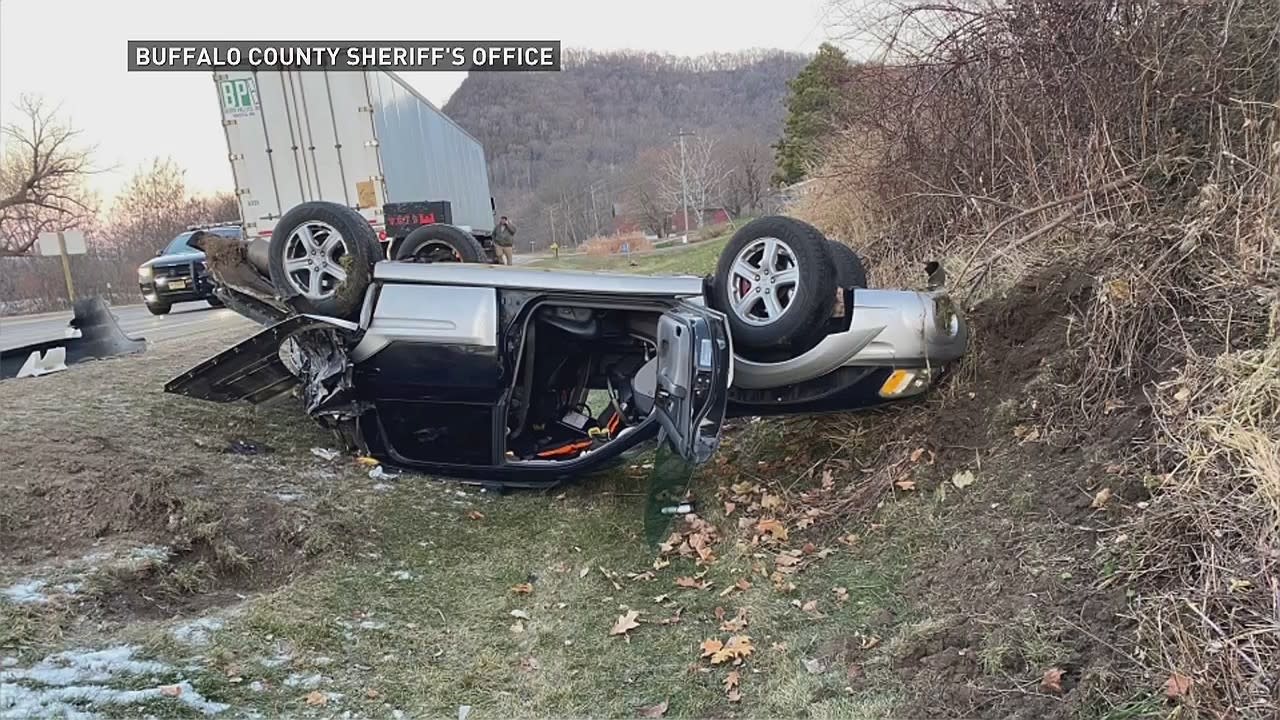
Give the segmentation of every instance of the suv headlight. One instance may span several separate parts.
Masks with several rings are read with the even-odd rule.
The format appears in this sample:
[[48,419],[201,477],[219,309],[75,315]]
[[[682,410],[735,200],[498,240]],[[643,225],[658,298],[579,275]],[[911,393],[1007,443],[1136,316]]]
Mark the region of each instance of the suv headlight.
[[140,281],[148,281],[152,279],[153,275],[153,269],[148,266],[146,267],[140,267],[138,270],[138,276]]

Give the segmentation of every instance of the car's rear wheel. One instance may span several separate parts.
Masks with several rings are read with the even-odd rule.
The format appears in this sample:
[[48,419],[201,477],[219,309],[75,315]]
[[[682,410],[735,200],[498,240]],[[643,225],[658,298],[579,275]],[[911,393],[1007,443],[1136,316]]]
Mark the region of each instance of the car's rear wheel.
[[836,273],[837,286],[843,288],[869,288],[867,271],[861,258],[852,248],[838,241],[830,240],[829,250],[832,258]]
[[398,261],[424,263],[451,262],[485,262],[485,252],[475,237],[455,226],[443,224],[432,224],[416,228],[405,237],[396,250],[394,259]]
[[758,219],[738,230],[721,253],[713,286],[712,305],[727,316],[735,343],[750,348],[762,349],[788,343],[807,334],[830,315],[835,299],[836,275],[827,240],[814,227],[789,218],[773,216]]
[[372,267],[380,255],[377,237],[365,218],[351,208],[328,202],[306,202],[290,210],[278,221],[272,234],[269,252],[270,274],[277,293],[289,300],[299,311],[343,318],[353,318],[360,310],[365,292],[372,278]]
[[171,304],[165,303],[146,303],[146,307],[150,314],[158,316],[168,314],[172,308]]
[[211,296],[206,299],[207,304],[212,308],[221,308],[225,306],[222,300],[215,296]]

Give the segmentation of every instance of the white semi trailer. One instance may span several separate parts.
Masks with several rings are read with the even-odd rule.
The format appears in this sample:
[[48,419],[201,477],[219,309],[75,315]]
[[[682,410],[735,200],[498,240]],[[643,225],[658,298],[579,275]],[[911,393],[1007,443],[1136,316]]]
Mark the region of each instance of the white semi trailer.
[[372,225],[387,252],[394,252],[394,243],[422,224],[441,223],[457,226],[475,237],[491,258],[495,219],[483,146],[397,75],[382,71],[233,71],[214,75],[245,236],[270,238],[278,219],[292,208],[309,201],[329,201],[355,209]]

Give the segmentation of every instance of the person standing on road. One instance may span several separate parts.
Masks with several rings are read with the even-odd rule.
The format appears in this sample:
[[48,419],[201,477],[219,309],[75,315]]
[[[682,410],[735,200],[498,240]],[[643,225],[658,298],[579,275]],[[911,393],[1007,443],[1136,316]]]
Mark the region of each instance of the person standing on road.
[[513,265],[513,248],[516,231],[514,224],[510,222],[507,216],[503,215],[493,233],[493,240],[500,261],[509,266]]

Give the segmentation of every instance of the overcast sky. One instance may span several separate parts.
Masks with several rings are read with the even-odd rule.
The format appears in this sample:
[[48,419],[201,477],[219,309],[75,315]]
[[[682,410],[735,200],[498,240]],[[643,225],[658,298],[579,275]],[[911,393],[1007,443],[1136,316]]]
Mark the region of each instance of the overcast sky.
[[[94,176],[93,187],[109,197],[140,164],[155,156],[172,156],[187,172],[188,185],[196,192],[231,191],[231,178],[213,83],[206,73],[126,73],[126,40],[189,39],[303,40],[388,39],[561,39],[566,48],[643,49],[686,55],[754,48],[773,48],[811,52],[826,38],[825,14],[830,0],[646,0],[634,4],[593,0],[305,0],[220,0],[202,4],[185,0],[0,0],[0,122],[13,118],[13,102],[23,93],[37,93],[54,102],[95,147],[97,165],[114,169]],[[436,105],[443,105],[464,78],[461,73],[407,73],[405,77]]]

